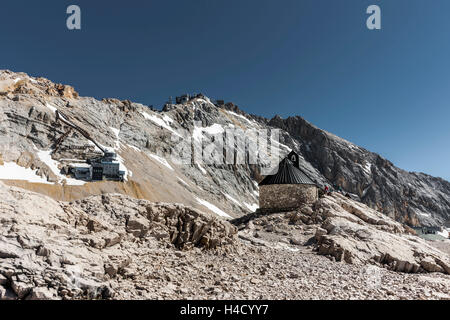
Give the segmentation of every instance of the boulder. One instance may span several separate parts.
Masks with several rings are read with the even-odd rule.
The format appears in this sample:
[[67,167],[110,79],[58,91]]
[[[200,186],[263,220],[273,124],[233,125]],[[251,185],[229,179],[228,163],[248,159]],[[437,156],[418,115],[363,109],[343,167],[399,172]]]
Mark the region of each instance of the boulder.
[[129,218],[127,224],[127,232],[131,233],[135,236],[138,237],[142,237],[146,235],[149,229],[150,223],[147,218],[143,217],[139,215],[134,215]]
[[8,283],[8,280],[4,275],[0,274],[0,286],[5,285]]
[[429,272],[444,272],[444,270],[432,257],[428,256],[421,260],[420,264],[422,268]]
[[410,230],[404,227],[399,223],[380,213],[362,204],[336,193],[322,199],[315,205],[317,210],[321,207],[326,218],[322,225],[316,232],[315,238],[317,242],[316,247],[319,254],[333,256],[336,260],[359,264],[368,263],[375,261],[384,265],[393,270],[403,272],[416,272],[423,270],[430,272],[439,272],[448,273],[450,262],[449,256],[428,244],[425,240],[410,234]]
[[34,285],[32,282],[27,279],[21,279],[16,276],[16,277],[12,280],[11,287],[16,295],[17,295],[19,299],[22,299],[28,295],[32,289],[33,289]]
[[22,254],[21,247],[12,243],[4,237],[0,237],[0,259],[3,258],[19,258]]
[[47,288],[48,287],[35,287],[27,297],[26,299],[29,300],[52,300],[57,299],[57,294],[56,290]]
[[0,286],[0,300],[15,300],[17,299],[17,295],[10,289],[1,285]]

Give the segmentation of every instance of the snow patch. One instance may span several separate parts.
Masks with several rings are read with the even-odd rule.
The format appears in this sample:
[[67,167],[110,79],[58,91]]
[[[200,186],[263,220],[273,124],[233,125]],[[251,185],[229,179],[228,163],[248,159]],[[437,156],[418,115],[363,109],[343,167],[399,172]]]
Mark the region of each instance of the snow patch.
[[163,115],[163,121],[165,121],[167,123],[171,124],[175,121],[173,119],[166,115]]
[[257,210],[259,207],[259,205],[257,204],[249,204],[244,202],[244,204],[249,210],[253,212]]
[[132,171],[127,169],[127,168],[124,163],[124,159],[116,152],[117,158],[118,163],[119,161],[119,170],[124,171],[124,180],[127,181],[129,176],[130,178],[132,175]]
[[169,169],[173,171],[174,171],[174,170],[167,161],[166,159],[161,157],[154,154],[149,154],[150,158],[151,157],[160,163],[165,166]]
[[188,187],[190,186],[184,181],[184,180],[177,176],[177,179],[183,184]]
[[437,232],[437,234],[445,238],[448,238],[449,236],[449,229],[443,229],[443,231],[439,232]]
[[141,152],[141,150],[139,148],[129,144],[126,144],[127,146],[137,152]]
[[46,103],[46,107],[52,111],[54,113],[56,113],[57,110],[58,109],[48,103]]
[[274,148],[278,147],[277,148],[281,151],[282,154],[283,148],[288,154],[292,149],[286,145],[281,143],[278,141],[277,141],[271,137],[270,137],[271,142],[271,146]]
[[[125,161],[120,155],[118,151],[121,147],[121,144],[119,136],[120,134],[120,129],[115,128],[113,127],[109,127],[116,137],[115,145],[114,148],[114,152],[116,153],[118,164],[119,162],[119,169],[120,171],[124,171],[124,180],[127,181],[128,177],[132,177],[132,171],[128,169],[125,165]],[[106,150],[110,149],[107,147],[102,145],[100,146]]]
[[206,207],[213,212],[220,216],[228,218],[232,218],[232,217],[214,205],[206,201],[196,197],[194,197],[197,202]]
[[206,100],[201,98],[197,98],[196,101],[200,103],[207,103],[207,101]]
[[416,211],[416,215],[417,214],[421,216],[427,217],[431,217],[431,215],[430,214],[419,211]]
[[254,212],[255,211],[259,208],[258,204],[250,204],[245,202],[241,203],[237,200],[228,194],[224,193],[223,193],[226,198],[230,200],[236,204],[240,207],[244,207],[243,206],[247,207],[250,211]]
[[65,176],[60,173],[60,169],[58,167],[59,162],[55,160],[52,159],[51,155],[51,151],[44,151],[38,150],[37,154],[41,161],[47,165],[54,174],[58,177],[60,183],[61,182],[66,179],[66,185],[80,186],[85,184],[85,182],[77,179],[69,178]]
[[195,127],[194,129],[193,136],[194,140],[201,141],[202,141],[202,137],[204,132],[208,133],[209,135],[220,134],[224,132],[224,128],[222,125],[218,124],[213,124],[212,126],[206,127]]
[[37,173],[38,170],[33,170],[30,168],[21,167],[14,162],[4,162],[4,165],[0,165],[0,180],[24,180],[33,183],[54,184],[49,182],[44,178],[40,177]]
[[293,252],[297,252],[301,250],[297,248],[294,248],[285,243],[281,242],[279,242],[274,246],[269,246],[275,249],[282,249]]
[[116,139],[119,139],[120,129],[117,129],[113,127],[108,127],[113,131],[114,135],[115,133]]
[[149,120],[162,127],[168,130],[174,134],[182,138],[182,136],[178,133],[170,126],[173,122],[173,120],[167,116],[165,114],[163,118],[161,118],[155,115],[151,115],[146,112],[141,112],[145,119]]
[[365,173],[368,173],[366,174],[371,175],[371,172],[372,164],[368,162],[366,162],[364,166],[362,166],[363,169]]
[[249,123],[249,124],[253,124],[254,123],[245,117],[245,116],[237,114],[237,113],[227,110],[224,110],[228,113],[234,116],[242,119]]
[[207,174],[207,171],[199,164],[197,164],[197,166],[201,172],[205,175]]
[[228,194],[223,193],[226,198],[227,198],[239,206],[241,206],[241,203],[234,198]]
[[115,147],[115,151],[116,150],[120,148],[120,139],[119,137],[120,133],[120,129],[112,128],[114,127],[109,127],[113,132],[116,137]]

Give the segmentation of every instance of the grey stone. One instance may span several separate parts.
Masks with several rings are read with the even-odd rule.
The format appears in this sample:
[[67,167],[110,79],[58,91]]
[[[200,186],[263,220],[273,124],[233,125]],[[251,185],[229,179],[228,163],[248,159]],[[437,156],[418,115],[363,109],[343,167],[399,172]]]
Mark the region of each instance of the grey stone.
[[6,277],[1,274],[0,275],[0,286],[3,285],[7,284],[8,280]]
[[25,299],[30,300],[53,300],[57,298],[57,294],[56,290],[47,288],[45,287],[36,287],[38,288],[33,288],[29,296]]
[[0,239],[0,259],[3,258],[16,258],[20,257],[21,254],[20,247],[9,243],[8,242],[4,242],[5,240]]
[[19,280],[13,280],[11,286],[14,292],[18,297],[20,299],[21,299],[28,295],[34,285],[32,283],[28,282],[22,282]]
[[137,237],[141,237],[145,236],[149,229],[149,224],[150,226],[149,220],[141,216],[136,215],[131,217],[130,217],[127,223],[127,231],[131,233],[135,236]]
[[259,191],[260,195],[259,201],[261,210],[290,210],[301,207],[305,204],[311,204],[318,200],[318,192],[316,186],[296,184],[285,184],[283,185],[265,185],[261,186]]
[[7,288],[3,287],[5,286],[0,285],[0,300],[16,300],[17,298],[17,296],[11,289]]

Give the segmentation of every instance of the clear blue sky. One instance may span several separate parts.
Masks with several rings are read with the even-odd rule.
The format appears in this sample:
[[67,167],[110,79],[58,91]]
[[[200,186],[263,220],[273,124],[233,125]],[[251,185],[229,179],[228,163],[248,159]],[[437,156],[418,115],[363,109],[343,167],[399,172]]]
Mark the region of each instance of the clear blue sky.
[[[72,84],[83,96],[112,97],[131,100],[158,107],[169,97],[186,92],[202,92],[211,97],[234,102],[247,112],[270,117],[276,114],[283,116],[300,115],[316,125],[382,155],[406,170],[424,172],[450,180],[450,128],[450,1],[446,0],[268,0],[163,0],[155,1],[47,0],[31,1],[2,1],[0,68],[26,72],[35,76],[43,76],[57,82]],[[66,7],[75,3],[82,8],[82,31],[69,31],[66,27]],[[382,31],[369,31],[366,27],[366,7],[377,3],[382,9]]]

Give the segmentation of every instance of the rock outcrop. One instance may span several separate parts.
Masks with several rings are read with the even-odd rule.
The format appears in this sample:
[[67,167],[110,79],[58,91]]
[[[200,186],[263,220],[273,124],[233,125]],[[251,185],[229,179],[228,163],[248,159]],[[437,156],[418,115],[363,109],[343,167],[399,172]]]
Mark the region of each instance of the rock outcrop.
[[432,225],[443,226],[450,222],[450,183],[442,179],[433,177],[422,173],[408,172],[399,168],[383,157],[316,127],[299,116],[284,119],[277,117],[270,120],[268,124],[286,131],[294,138],[301,142],[301,150],[304,160],[319,170],[322,176],[332,184],[337,184],[369,206],[390,216],[398,221],[413,225]]
[[[299,210],[290,212],[270,215],[255,213],[231,221],[240,228],[240,237],[251,242],[263,245],[276,246],[280,243],[300,245],[311,245],[318,254],[329,256],[335,261],[359,265],[372,264],[400,272],[413,273],[439,272],[450,275],[450,258],[446,252],[437,249],[426,241],[416,236],[414,230],[359,202],[350,199],[338,193],[334,193],[323,197],[313,205],[306,205]],[[450,241],[447,240],[447,246],[450,246]]]
[[[337,195],[323,198],[314,206],[306,206],[298,211],[280,214],[246,216],[240,219],[238,234],[235,226],[210,214],[177,204],[153,203],[118,194],[107,194],[70,202],[58,202],[40,194],[0,184],[0,300],[15,299],[270,299],[449,299],[450,276],[445,274],[446,255],[428,246],[424,241],[412,235],[400,224],[362,205]],[[421,264],[416,273],[397,272],[398,268],[373,260],[370,256],[390,252],[393,261],[407,261],[412,265]],[[334,251],[320,252],[328,240],[333,241]],[[381,234],[389,238],[368,235],[367,231]],[[337,261],[347,256],[352,260]]]
[[338,262],[343,260],[349,263],[367,263],[372,260],[388,267],[393,270],[403,272],[412,273],[421,271],[450,273],[450,256],[434,248],[424,240],[412,234],[414,231],[388,218],[382,214],[360,203],[350,200],[336,192],[332,197],[325,197],[316,204],[316,210],[321,211],[324,219],[321,228],[316,235],[317,249],[320,254],[332,255]]
[[[54,83],[44,78],[33,78],[24,73],[0,71],[0,159],[0,163],[15,163],[24,168],[30,168],[40,177],[53,184],[37,186],[22,180],[6,179],[8,184],[44,193],[58,200],[71,201],[94,195],[116,192],[153,201],[182,203],[204,211],[223,212],[232,217],[253,211],[258,201],[258,189],[256,184],[263,176],[255,165],[212,165],[187,162],[180,165],[172,157],[180,143],[179,136],[186,140],[202,132],[206,135],[218,127],[251,130],[280,128],[280,143],[277,147],[283,156],[293,149],[300,153],[302,168],[321,186],[325,184],[338,184],[347,192],[370,207],[409,225],[431,225],[442,226],[450,222],[450,182],[420,173],[410,173],[400,169],[384,158],[318,128],[299,117],[265,119],[261,117],[247,114],[231,102],[217,107],[206,97],[196,98],[184,104],[168,105],[161,111],[128,100],[108,99],[98,100],[86,97],[80,97],[72,87]],[[55,110],[59,110],[71,117],[94,137],[100,144],[117,152],[127,170],[128,183],[119,185],[113,183],[74,185],[64,174],[65,159],[80,159],[95,155],[92,144],[76,133],[70,134],[55,153],[53,144],[69,129],[55,120]]]
[[[227,166],[185,163],[177,163],[178,158],[175,151],[180,141],[172,141],[173,137],[187,139],[214,124],[226,127],[233,125],[245,128],[258,123],[231,115],[216,107],[206,98],[193,100],[186,105],[177,105],[165,112],[158,112],[146,106],[125,100],[109,99],[98,100],[79,96],[70,86],[55,84],[45,78],[34,78],[22,73],[0,71],[0,80],[8,84],[0,98],[0,155],[2,162],[21,170],[32,169],[34,175],[43,180],[43,184],[33,183],[14,174],[0,178],[10,185],[21,187],[50,196],[56,200],[71,201],[106,193],[120,193],[157,202],[175,202],[213,213],[222,212],[232,217],[251,210],[258,202],[257,188],[248,166]],[[61,111],[88,132],[99,144],[116,152],[120,157],[121,165],[126,172],[127,181],[122,185],[109,180],[101,183],[78,183],[66,175],[69,162],[73,160],[81,160],[99,156],[99,152],[92,143],[76,132],[71,132],[55,151],[55,144],[70,128],[56,120],[55,110]],[[199,127],[194,127],[195,120],[200,123]],[[230,202],[229,197],[237,200]]]
[[124,274],[132,261],[138,266],[140,257],[153,247],[161,247],[173,254],[179,250],[213,249],[219,252],[226,252],[234,249],[236,230],[232,225],[213,216],[181,205],[153,203],[143,200],[137,200],[121,195],[96,196],[73,203],[60,203],[38,194],[12,187],[8,187],[0,182],[0,299],[56,299],[60,298],[83,299],[105,299],[114,297],[114,291],[110,285],[110,280],[120,274]]
[[[379,156],[313,126],[300,117],[270,120],[247,114],[230,102],[218,107],[205,97],[198,97],[184,104],[168,105],[161,111],[126,100],[110,99],[99,100],[79,96],[73,87],[9,71],[0,71],[0,178],[5,183],[0,182],[0,299],[140,299],[209,298],[232,299],[339,299],[360,298],[449,299],[449,262],[447,242],[432,245],[416,236],[402,223],[436,225],[448,224],[450,208],[450,188],[448,182],[422,174],[405,172]],[[289,213],[262,215],[253,212],[258,202],[258,188],[261,172],[255,165],[229,164],[180,163],[175,156],[181,141],[198,138],[203,134],[207,141],[220,127],[248,130],[281,128],[278,149],[283,156],[293,149],[300,152],[302,167],[318,185],[338,183],[360,203],[337,194],[324,197],[314,204]],[[55,143],[69,128],[56,120],[55,110],[60,110],[89,132],[99,144],[116,152],[126,172],[127,182],[104,181],[93,183],[76,181],[67,174],[67,162],[99,155],[94,145],[73,131],[56,150]],[[368,285],[367,280],[374,271],[376,283]],[[241,217],[234,221],[239,230],[225,219]]]

